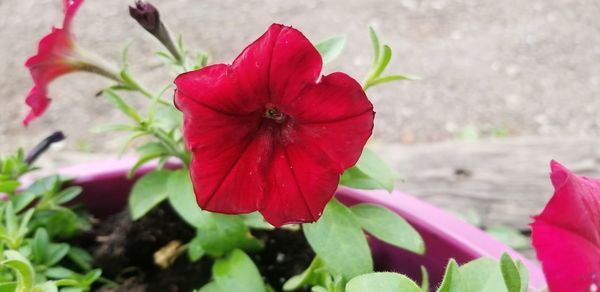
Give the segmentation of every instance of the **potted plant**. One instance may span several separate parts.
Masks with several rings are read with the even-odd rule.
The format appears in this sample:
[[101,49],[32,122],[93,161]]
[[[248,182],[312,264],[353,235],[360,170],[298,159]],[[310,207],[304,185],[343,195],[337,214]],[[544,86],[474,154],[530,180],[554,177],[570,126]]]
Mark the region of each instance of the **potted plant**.
[[[127,146],[135,139],[143,140],[136,157],[76,166],[60,170],[58,174],[20,186],[38,154],[54,139],[50,138],[26,157],[23,152],[1,159],[0,191],[7,194],[2,206],[3,224],[0,233],[4,255],[1,289],[8,291],[193,291],[303,291],[538,291],[546,285],[540,270],[517,253],[443,211],[393,189],[394,174],[375,153],[364,147],[372,132],[374,112],[365,90],[392,81],[415,79],[406,75],[383,75],[392,55],[390,47],[381,43],[373,28],[369,30],[374,53],[373,63],[362,85],[346,74],[338,72],[321,76],[322,64],[331,61],[341,53],[346,39],[338,36],[313,45],[299,30],[276,23],[241,52],[231,65],[209,64],[206,52],[191,53],[180,38],[175,42],[155,7],[139,0],[130,9],[131,16],[167,49],[157,53],[179,75],[161,91],[154,94],[133,77],[127,66],[125,50],[120,70],[76,44],[70,28],[72,19],[84,0],[64,1],[64,23],[41,40],[37,54],[27,61],[34,83],[25,101],[32,109],[23,122],[27,125],[45,112],[50,104],[47,87],[52,80],[64,74],[78,71],[93,72],[116,82],[100,93],[132,121],[128,124],[102,125],[103,130],[121,131],[129,135]],[[128,104],[129,95],[148,98],[145,115]],[[174,104],[166,97],[174,93]]]

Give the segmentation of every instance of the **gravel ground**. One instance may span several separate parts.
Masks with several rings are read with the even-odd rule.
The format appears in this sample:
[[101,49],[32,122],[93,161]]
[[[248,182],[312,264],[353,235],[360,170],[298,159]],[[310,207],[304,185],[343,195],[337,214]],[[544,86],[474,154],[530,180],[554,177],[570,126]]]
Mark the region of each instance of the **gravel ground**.
[[[541,0],[533,1],[511,0],[437,0],[367,1],[355,0],[306,1],[156,0],[156,4],[173,32],[181,32],[188,46],[209,51],[213,62],[230,62],[245,46],[264,32],[270,23],[277,22],[296,26],[314,42],[336,34],[347,34],[348,42],[343,55],[324,71],[344,70],[359,79],[363,77],[371,59],[367,27],[372,24],[395,52],[390,68],[394,73],[411,73],[422,77],[422,81],[391,84],[369,90],[377,112],[376,139],[384,143],[418,143],[452,139],[462,135],[562,135],[567,136],[598,135],[600,131],[600,100],[597,96],[600,83],[600,3],[596,0]],[[37,40],[49,31],[51,24],[60,24],[60,0],[0,0],[0,76],[0,103],[0,153],[21,146],[29,146],[52,130],[61,129],[70,137],[67,149],[105,153],[119,146],[118,136],[90,133],[92,126],[123,119],[106,101],[93,95],[108,82],[88,74],[72,74],[52,83],[50,94],[55,100],[47,113],[25,130],[20,123],[28,110],[22,101],[32,83],[22,63],[35,52]],[[132,71],[152,89],[158,90],[171,81],[174,75],[149,56],[160,46],[129,18],[126,6],[134,1],[110,0],[87,0],[75,20],[74,29],[80,44],[115,62],[125,44],[131,44],[130,59]]]

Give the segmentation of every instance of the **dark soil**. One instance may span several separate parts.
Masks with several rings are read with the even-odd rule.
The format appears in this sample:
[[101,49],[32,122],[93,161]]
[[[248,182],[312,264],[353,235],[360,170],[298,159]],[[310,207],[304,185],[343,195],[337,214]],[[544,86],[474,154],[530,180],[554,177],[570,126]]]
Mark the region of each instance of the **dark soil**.
[[[95,225],[92,231],[81,236],[73,243],[89,249],[94,259],[94,267],[103,269],[103,276],[118,283],[119,287],[99,287],[94,291],[111,292],[132,292],[145,291],[168,292],[191,291],[202,286],[210,280],[213,259],[206,256],[197,262],[191,263],[184,252],[176,261],[165,269],[155,265],[153,257],[154,253],[174,240],[186,244],[195,234],[195,230],[182,221],[168,204],[161,204],[138,221],[132,221],[127,211],[116,214]],[[281,229],[270,231],[253,231],[254,235],[263,242],[265,247],[262,251],[249,254],[258,267],[266,282],[277,291],[281,291],[282,284],[292,276],[302,272],[310,263],[314,254],[300,231]]]

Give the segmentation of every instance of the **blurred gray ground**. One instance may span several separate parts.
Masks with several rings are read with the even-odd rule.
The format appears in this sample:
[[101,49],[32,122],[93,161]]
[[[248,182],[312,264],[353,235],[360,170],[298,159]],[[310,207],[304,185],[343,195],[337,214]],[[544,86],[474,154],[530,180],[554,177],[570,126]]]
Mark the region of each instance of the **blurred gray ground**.
[[[367,27],[373,25],[383,41],[392,47],[394,53],[389,73],[409,73],[422,77],[422,81],[395,83],[374,88],[368,92],[377,112],[374,142],[385,145],[436,143],[450,140],[500,136],[554,138],[597,137],[600,132],[600,65],[600,2],[596,0],[503,0],[362,1],[358,0],[303,1],[155,0],[155,4],[174,33],[182,33],[188,48],[207,50],[211,55],[211,62],[229,62],[248,44],[262,34],[271,23],[278,22],[297,27],[315,42],[334,35],[348,35],[347,46],[341,57],[326,67],[324,72],[343,70],[361,81],[372,59]],[[121,141],[113,134],[95,134],[90,131],[94,126],[125,119],[103,99],[94,97],[95,93],[109,83],[101,78],[87,74],[72,74],[59,79],[52,84],[49,92],[54,101],[46,114],[25,129],[20,123],[28,110],[23,101],[31,83],[24,61],[36,51],[37,40],[50,31],[50,24],[59,24],[62,19],[60,0],[0,0],[0,136],[0,152],[6,152],[20,146],[29,147],[53,130],[62,129],[69,138],[64,153],[83,152],[107,153],[117,148]],[[161,46],[128,17],[127,6],[134,1],[110,0],[87,0],[75,20],[74,29],[81,46],[94,50],[116,64],[122,48],[130,43],[130,69],[152,90],[159,91],[175,77],[153,54]],[[61,164],[98,156],[77,154],[68,159],[56,160]],[[144,99],[131,96],[132,103],[143,105]],[[533,190],[548,197],[549,189]],[[551,153],[539,161],[549,161]],[[524,151],[531,156],[537,151]],[[383,151],[393,155],[399,151]]]
[[[597,94],[600,83],[600,3],[596,0],[541,0],[533,1],[511,0],[498,1],[440,0],[363,1],[357,0],[304,1],[156,0],[156,4],[173,32],[183,34],[188,47],[209,51],[212,62],[230,62],[245,46],[264,32],[270,23],[278,22],[298,27],[314,42],[340,33],[348,36],[347,46],[342,56],[324,71],[344,70],[361,81],[372,59],[367,27],[372,24],[394,51],[389,73],[411,73],[422,77],[422,81],[391,84],[372,89],[369,94],[376,106],[377,116],[375,139],[385,143],[431,142],[454,138],[462,132],[479,132],[484,136],[499,133],[513,135],[531,134],[535,135],[568,136],[597,135],[600,131],[600,99]],[[22,101],[32,83],[22,63],[36,51],[37,40],[50,31],[50,25],[61,23],[61,5],[59,0],[0,0],[0,103],[0,150],[4,152],[19,145],[27,146],[52,130],[61,129],[69,136],[68,148],[101,152],[114,149],[118,144],[113,135],[89,133],[91,127],[122,118],[107,102],[93,95],[108,83],[97,76],[74,74],[61,78],[52,84],[50,91],[53,102],[47,113],[25,130],[20,124],[28,109]],[[75,20],[74,29],[80,44],[117,63],[121,48],[131,43],[130,61],[133,72],[154,90],[159,90],[174,77],[151,54],[161,47],[128,17],[127,6],[134,1],[110,0],[87,0]]]

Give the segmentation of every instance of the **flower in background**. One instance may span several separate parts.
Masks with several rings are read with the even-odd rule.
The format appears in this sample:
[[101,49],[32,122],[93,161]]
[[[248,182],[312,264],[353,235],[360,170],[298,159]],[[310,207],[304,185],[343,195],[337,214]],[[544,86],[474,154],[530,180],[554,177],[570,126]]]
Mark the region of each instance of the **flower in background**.
[[322,59],[315,47],[298,30],[274,23],[266,33],[247,47],[230,65],[218,64],[179,75],[176,80],[175,104],[184,114],[184,135],[187,146],[192,152],[191,175],[198,204],[205,210],[231,214],[246,213],[259,210],[271,224],[278,226],[289,223],[311,222],[317,220],[336,189],[342,172],[356,163],[368,138],[372,133],[374,114],[372,105],[359,84],[346,74],[338,72],[319,78],[322,67]]
[[118,75],[104,65],[102,60],[89,53],[85,52],[74,43],[74,37],[71,32],[71,22],[76,13],[84,0],[63,0],[64,14],[64,18],[62,28],[53,27],[51,32],[40,40],[37,54],[31,57],[26,61],[25,65],[29,70],[34,83],[26,98],[26,102],[31,109],[29,113],[23,121],[25,125],[43,114],[49,105],[50,101],[47,94],[48,84],[56,78],[62,75],[75,71],[86,71],[98,74],[114,80],[119,81]]
[[542,264],[548,283],[550,291],[596,291],[600,286],[600,180],[576,176],[563,166],[552,160],[551,165],[551,178],[555,191],[553,196],[540,215],[535,216],[532,225],[532,241],[538,257]]
[[31,110],[24,120],[24,124],[28,125],[29,122],[43,114],[50,102],[50,100],[47,95],[47,89],[48,83],[61,75],[77,70],[77,66],[71,61],[72,56],[76,54],[70,28],[73,17],[84,0],[76,0],[74,1],[64,0],[64,18],[62,28],[57,28],[53,27],[51,33],[47,35],[40,41],[37,54],[31,57],[26,61],[25,66],[29,68],[34,84],[26,98],[26,103],[30,106]]

